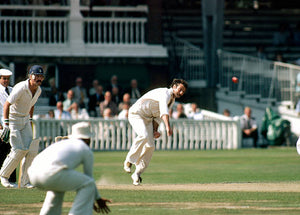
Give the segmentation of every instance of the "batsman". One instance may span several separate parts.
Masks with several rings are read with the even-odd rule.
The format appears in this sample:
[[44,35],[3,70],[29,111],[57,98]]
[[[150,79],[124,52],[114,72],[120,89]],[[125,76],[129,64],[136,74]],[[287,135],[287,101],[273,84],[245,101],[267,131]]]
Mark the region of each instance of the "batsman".
[[17,187],[17,185],[8,181],[11,174],[16,168],[22,159],[26,157],[22,168],[21,187],[31,188],[33,187],[29,182],[27,171],[28,167],[30,166],[33,159],[37,154],[38,150],[30,150],[30,148],[37,148],[35,147],[30,147],[33,136],[31,123],[34,110],[34,106],[41,94],[41,89],[40,87],[44,79],[44,72],[42,67],[38,65],[35,65],[30,68],[27,80],[22,81],[15,85],[12,91],[4,104],[3,111],[3,116],[4,126],[3,131],[0,137],[3,141],[8,141],[8,137],[11,145],[11,150],[4,161],[0,171],[1,184],[7,188],[12,188]]

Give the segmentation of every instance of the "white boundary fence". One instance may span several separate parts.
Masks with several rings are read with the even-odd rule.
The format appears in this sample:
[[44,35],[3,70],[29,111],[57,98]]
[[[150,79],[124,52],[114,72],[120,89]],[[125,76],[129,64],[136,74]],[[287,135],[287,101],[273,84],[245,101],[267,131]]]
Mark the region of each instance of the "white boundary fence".
[[[171,124],[173,127],[173,135],[169,138],[165,132],[164,125],[160,126],[161,137],[156,140],[156,150],[201,150],[224,149],[236,149],[241,147],[241,132],[239,122],[230,119],[218,120],[187,120],[171,120]],[[91,148],[96,151],[100,151],[129,150],[130,147],[135,135],[128,121],[120,120],[105,120],[101,118],[93,118],[95,119],[84,120],[80,120],[89,122],[94,133],[92,140]],[[71,133],[71,126],[80,121],[76,120],[65,120],[45,119],[41,118],[34,121],[34,137],[41,139],[41,150],[53,143],[56,136],[64,136]]]

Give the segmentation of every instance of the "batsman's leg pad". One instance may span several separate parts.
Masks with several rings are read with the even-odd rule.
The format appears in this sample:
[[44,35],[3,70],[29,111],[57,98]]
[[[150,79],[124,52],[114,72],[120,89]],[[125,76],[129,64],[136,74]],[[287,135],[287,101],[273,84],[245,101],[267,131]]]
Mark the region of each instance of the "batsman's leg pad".
[[32,141],[28,152],[24,158],[23,157],[22,164],[22,168],[21,183],[21,187],[25,186],[26,184],[30,183],[28,175],[28,168],[30,167],[33,160],[38,153],[39,145],[39,141],[40,140],[36,139]]
[[8,155],[4,162],[0,171],[0,176],[7,178],[9,178],[13,171],[15,170],[19,163],[24,157],[28,152],[28,150],[26,150],[12,149],[10,153]]

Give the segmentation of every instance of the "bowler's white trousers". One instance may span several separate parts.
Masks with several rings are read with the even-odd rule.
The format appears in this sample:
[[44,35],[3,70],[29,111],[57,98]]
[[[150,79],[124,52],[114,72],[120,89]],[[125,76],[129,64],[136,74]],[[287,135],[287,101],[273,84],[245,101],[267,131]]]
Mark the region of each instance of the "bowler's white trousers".
[[63,197],[66,191],[71,191],[76,190],[77,194],[71,209],[69,215],[93,215],[93,205],[95,198],[95,184],[94,179],[84,174],[71,169],[63,169],[55,173],[51,169],[47,170],[43,170],[37,169],[34,172],[33,168],[29,168],[28,172],[29,174],[30,181],[33,185],[42,189],[48,190],[44,202],[43,206],[40,212],[40,215],[60,215],[62,210]]
[[128,119],[133,129],[136,133],[137,134],[127,155],[126,160],[125,162],[129,162],[133,164],[135,164],[136,168],[135,172],[139,175],[145,171],[149,164],[155,149],[154,139],[153,132],[153,122],[152,118],[144,118],[139,115],[140,114],[133,113],[129,113],[129,115]]

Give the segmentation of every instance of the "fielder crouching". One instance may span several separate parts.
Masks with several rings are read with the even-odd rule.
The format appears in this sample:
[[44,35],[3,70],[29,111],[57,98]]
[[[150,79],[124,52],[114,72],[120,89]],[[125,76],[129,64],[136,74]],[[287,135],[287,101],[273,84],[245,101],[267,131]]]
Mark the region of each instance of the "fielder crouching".
[[33,187],[29,182],[27,170],[38,151],[29,150],[33,138],[31,121],[34,110],[34,106],[41,93],[40,85],[44,79],[44,72],[41,66],[35,65],[29,69],[29,78],[15,85],[12,91],[8,97],[4,105],[3,110],[4,127],[3,132],[4,136],[9,136],[11,146],[11,150],[4,162],[0,171],[1,184],[5,187],[10,188],[17,187],[17,185],[8,181],[11,174],[16,168],[22,159],[25,157],[25,159],[22,170],[21,187],[31,188]]
[[[68,214],[71,215],[93,215],[93,209],[97,212],[108,213],[110,210],[106,203],[112,201],[100,197],[100,196],[93,178],[93,152],[91,151],[89,146],[92,135],[89,123],[85,122],[81,122],[72,126],[72,133],[69,137],[51,145],[34,158],[32,164],[29,168],[28,172],[31,183],[38,188],[47,190],[46,198],[39,215],[60,215],[61,213],[64,194],[68,191],[76,191],[76,196],[71,209]],[[83,173],[74,170],[81,164],[83,165]]]

